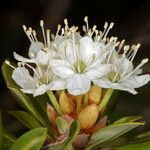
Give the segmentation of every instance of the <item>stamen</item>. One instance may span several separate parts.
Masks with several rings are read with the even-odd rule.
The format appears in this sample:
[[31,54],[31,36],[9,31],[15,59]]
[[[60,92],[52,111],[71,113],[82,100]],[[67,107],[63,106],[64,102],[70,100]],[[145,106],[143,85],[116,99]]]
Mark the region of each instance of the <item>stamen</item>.
[[83,24],[82,28],[85,33],[86,33],[86,26],[84,25]]
[[47,39],[47,45],[50,46],[50,30],[47,29],[46,31]]
[[32,44],[34,41],[34,39],[32,35],[31,37],[32,32],[31,34],[31,30],[27,30],[26,32],[27,32],[28,37],[31,41]]
[[68,20],[66,19],[64,19],[65,29],[65,31],[67,31],[69,27],[68,24]]
[[120,44],[118,50],[118,54],[119,54],[125,42],[125,40],[123,39]]
[[131,59],[131,63],[135,57],[140,46],[140,44],[138,43],[135,48],[134,51],[134,53]]
[[84,19],[84,20],[86,24],[86,29],[88,33],[89,28],[88,17],[89,16],[85,16]]
[[65,32],[63,27],[61,30],[61,35],[64,35]]
[[12,65],[10,63],[10,61],[6,60],[5,63],[9,66],[14,69],[17,69]]
[[21,26],[23,27],[23,29],[30,41],[32,44],[32,40],[29,35],[27,31],[27,29],[25,25]]
[[[113,28],[114,23],[113,22],[111,23],[110,24],[107,30],[105,29],[106,33],[105,33],[103,38],[105,41],[105,39],[108,34],[109,31],[111,31],[109,30]],[[108,26],[107,23],[106,26]],[[105,25],[103,26],[105,27]]]
[[129,45],[125,45],[123,49],[124,49],[124,53],[122,54],[125,54],[129,51],[130,47]]
[[55,41],[57,39],[59,31],[60,31],[61,27],[60,23],[59,25],[58,23],[56,35],[55,37]]
[[40,78],[39,74],[38,73],[35,69],[36,68],[34,68],[30,65],[28,63],[22,62],[19,64],[18,63],[18,67],[20,65],[26,66],[25,65],[31,69],[32,71],[33,69],[33,71],[38,78]]
[[33,42],[35,42],[35,39],[32,33],[33,33],[33,31],[31,27],[29,27],[29,30],[30,36]]
[[41,19],[40,24],[42,31],[43,36],[45,45],[47,45],[46,40],[45,32],[44,27],[44,21],[42,20]]
[[36,31],[34,29],[33,31],[33,35],[36,42],[38,42],[36,35]]
[[105,31],[101,32],[100,36],[101,34],[101,37],[103,37],[108,27],[108,22],[105,22],[104,26],[104,30]]
[[93,30],[90,34],[89,36],[92,37],[92,36],[96,30],[97,26],[95,24],[92,29]]
[[139,65],[130,73],[122,79],[120,80],[124,80],[129,77],[136,71],[140,68],[146,63],[148,62],[148,58],[144,59],[143,59]]

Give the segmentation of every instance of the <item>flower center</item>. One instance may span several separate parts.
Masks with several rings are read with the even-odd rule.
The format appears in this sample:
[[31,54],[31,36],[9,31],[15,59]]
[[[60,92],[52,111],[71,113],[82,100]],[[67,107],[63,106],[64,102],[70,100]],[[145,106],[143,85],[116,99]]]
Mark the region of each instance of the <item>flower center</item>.
[[73,66],[77,73],[83,73],[83,72],[86,68],[86,67],[85,63],[81,60],[76,62],[75,62]]
[[120,77],[119,73],[112,72],[107,76],[110,81],[115,83],[119,81],[121,77]]

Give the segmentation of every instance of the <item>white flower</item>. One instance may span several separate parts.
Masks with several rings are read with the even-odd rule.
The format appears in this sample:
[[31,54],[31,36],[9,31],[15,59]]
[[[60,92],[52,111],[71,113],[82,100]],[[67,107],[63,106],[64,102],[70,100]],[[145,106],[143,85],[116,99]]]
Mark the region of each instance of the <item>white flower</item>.
[[[35,70],[33,67],[26,63],[24,65],[23,63],[18,66],[20,67],[15,68],[12,74],[12,77],[17,84],[22,88],[21,90],[26,93],[33,94],[35,96],[37,96],[43,94],[49,90],[61,90],[66,88],[66,86],[65,81],[53,74],[50,67],[48,66],[37,66],[37,67]],[[31,76],[31,75],[27,69],[24,67],[26,66],[32,69],[33,71],[33,76]]]
[[[43,35],[44,43],[38,41],[36,35],[36,33],[31,27],[27,30],[26,26],[22,26],[31,43],[28,54],[30,58],[26,58],[22,56],[21,56],[14,52],[14,56],[16,60],[20,61],[19,66],[20,67],[14,68],[13,66],[14,70],[12,76],[12,77],[17,84],[21,87],[23,92],[32,94],[35,96],[43,94],[47,91],[50,90],[61,90],[66,88],[66,86],[65,81],[58,77],[52,72],[50,63],[53,58],[57,58],[57,54],[56,50],[59,45],[63,40],[62,36],[59,36],[57,32],[56,35],[53,40],[50,40],[50,30],[46,30],[46,35],[43,25],[43,21],[41,21],[40,24],[42,31]],[[30,74],[27,68],[31,68],[33,75]],[[31,65],[30,66],[30,62],[34,64],[35,68]],[[58,26],[58,33],[60,29],[60,26]]]
[[74,95],[78,95],[86,93],[90,88],[92,80],[103,76],[109,71],[110,65],[108,64],[102,64],[108,53],[104,53],[100,48],[100,44],[96,42],[95,42],[88,36],[83,37],[79,39],[80,40],[75,39],[74,33],[76,30],[75,26],[70,29],[72,32],[72,37],[64,41],[63,45],[64,53],[60,55],[61,59],[55,59],[52,64],[52,69],[54,73],[65,80],[66,80],[67,84],[67,89],[70,94]]
[[111,58],[110,61],[112,64],[111,72],[105,76],[105,77],[94,80],[94,83],[98,85],[103,88],[110,88],[120,90],[127,91],[133,94],[137,94],[137,91],[135,91],[135,88],[138,88],[146,84],[150,81],[150,75],[146,74],[147,75],[138,75],[141,74],[141,69],[140,69],[144,64],[148,62],[148,59],[143,59],[141,63],[134,69],[133,68],[133,64],[132,62],[135,56],[140,45],[138,44],[135,46],[134,44],[130,50],[129,47],[130,46],[124,46],[124,53],[121,55],[118,54]]
[[23,24],[23,28],[25,32],[31,43],[28,54],[29,56],[29,58],[24,58],[26,57],[21,56],[14,52],[14,56],[16,60],[24,62],[33,63],[35,63],[43,65],[47,64],[51,58],[57,57],[57,53],[56,52],[57,48],[61,43],[63,40],[64,39],[63,36],[59,36],[58,33],[60,29],[60,26],[58,26],[58,30],[55,37],[51,40],[50,35],[50,31],[51,30],[47,29],[45,34],[44,25],[43,27],[44,23],[41,19],[40,25],[42,30],[43,35],[44,43],[37,40],[36,33],[37,32],[30,27],[27,31],[27,27],[24,25]]

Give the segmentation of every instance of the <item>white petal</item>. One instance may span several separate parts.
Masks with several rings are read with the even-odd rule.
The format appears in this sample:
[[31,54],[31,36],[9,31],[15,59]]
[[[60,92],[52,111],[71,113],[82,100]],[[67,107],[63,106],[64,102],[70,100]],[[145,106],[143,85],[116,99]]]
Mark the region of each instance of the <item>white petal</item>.
[[31,59],[33,56],[32,54],[36,55],[38,52],[44,48],[44,44],[41,42],[32,42],[29,49],[29,53],[28,54]]
[[[104,52],[103,52],[99,50],[99,53],[96,54],[94,60],[93,59],[90,63],[90,60],[87,64],[87,65],[89,68],[94,67],[96,67],[100,65],[106,58],[109,52],[108,51]],[[91,58],[92,58],[92,57],[91,56]]]
[[72,78],[67,79],[67,89],[70,94],[74,95],[78,95],[83,94],[89,91],[91,83],[91,82],[85,75],[81,74],[77,74],[73,76],[72,77]]
[[99,64],[99,66],[96,66],[92,68],[89,68],[86,73],[85,73],[88,78],[92,80],[95,79],[100,78],[107,74],[110,70],[111,66],[110,64],[105,64],[107,65],[103,64]]
[[[130,73],[131,71],[133,71],[133,65],[132,62],[127,59],[127,58],[121,58],[118,60],[117,68],[120,68],[121,67],[120,72],[122,73],[122,72],[124,72],[124,70],[126,70],[126,74]],[[127,69],[127,70],[126,69]]]
[[13,54],[15,59],[19,61],[25,62],[34,63],[36,61],[33,59],[29,59],[17,54],[15,51]]
[[103,79],[98,79],[93,81],[94,83],[95,84],[103,88],[110,88],[118,90],[127,91],[135,95],[136,94],[138,93],[133,89],[135,88],[133,88],[129,85],[127,85],[123,83],[113,83],[108,80],[106,79],[108,78],[101,78]]
[[33,94],[34,94],[36,89],[21,89],[24,93]]
[[112,88],[113,87],[112,82],[110,82],[107,78],[103,77],[104,78],[100,78],[98,79],[92,80],[94,84],[98,85],[99,87],[106,88]]
[[142,75],[138,76],[134,76],[130,78],[127,80],[126,79],[127,84],[131,85],[133,88],[138,88],[146,84],[150,81],[150,75]]
[[34,97],[40,95],[45,94],[43,93],[48,92],[46,91],[50,89],[49,88],[48,85],[42,84],[44,85],[39,86],[36,90],[34,94]]
[[17,68],[13,71],[12,76],[13,80],[23,89],[35,89],[36,87],[36,83],[34,79],[32,78],[34,77],[31,77],[28,70],[22,67],[19,67]]
[[46,65],[49,63],[51,56],[51,54],[40,50],[37,54],[36,61],[37,64]]
[[136,75],[142,74],[142,70],[143,71],[141,67],[140,69],[139,69],[133,73]]
[[74,74],[74,73],[70,66],[67,62],[60,60],[53,60],[52,63],[52,69],[55,74],[60,77],[64,79],[68,78],[72,75]]
[[92,55],[93,53],[94,55],[93,44],[93,40],[89,37],[86,36],[86,37],[81,38],[80,41],[80,49],[81,53],[82,57],[81,55],[83,61],[87,61]]
[[71,41],[67,40],[66,43],[65,41],[63,46],[65,47],[66,52],[66,56],[70,63],[73,64],[74,64],[76,60],[75,57],[76,59],[76,55],[73,50],[73,43]]
[[61,90],[66,89],[67,85],[66,87],[66,81],[64,79],[56,78],[57,79],[53,79],[53,80],[49,85],[49,89],[52,90]]

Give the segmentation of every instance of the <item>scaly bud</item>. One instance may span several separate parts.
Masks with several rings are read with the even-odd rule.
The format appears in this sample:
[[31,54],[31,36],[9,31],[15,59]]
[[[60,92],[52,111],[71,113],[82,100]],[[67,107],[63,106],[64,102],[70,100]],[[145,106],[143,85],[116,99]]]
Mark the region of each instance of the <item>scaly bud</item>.
[[79,119],[81,129],[88,129],[92,127],[95,123],[98,117],[98,110],[96,105],[95,104],[91,104],[93,105],[90,105],[83,109],[78,116],[78,121]]
[[62,91],[59,98],[59,101],[61,109],[64,114],[69,114],[73,112],[74,110],[73,104],[71,100],[64,91]]
[[96,104],[97,106],[99,104],[101,97],[102,88],[98,87],[100,86],[94,85],[90,88],[89,92],[88,96],[89,94],[89,102],[92,103]]
[[49,121],[54,125],[55,125],[57,114],[51,105],[47,104],[47,113]]

